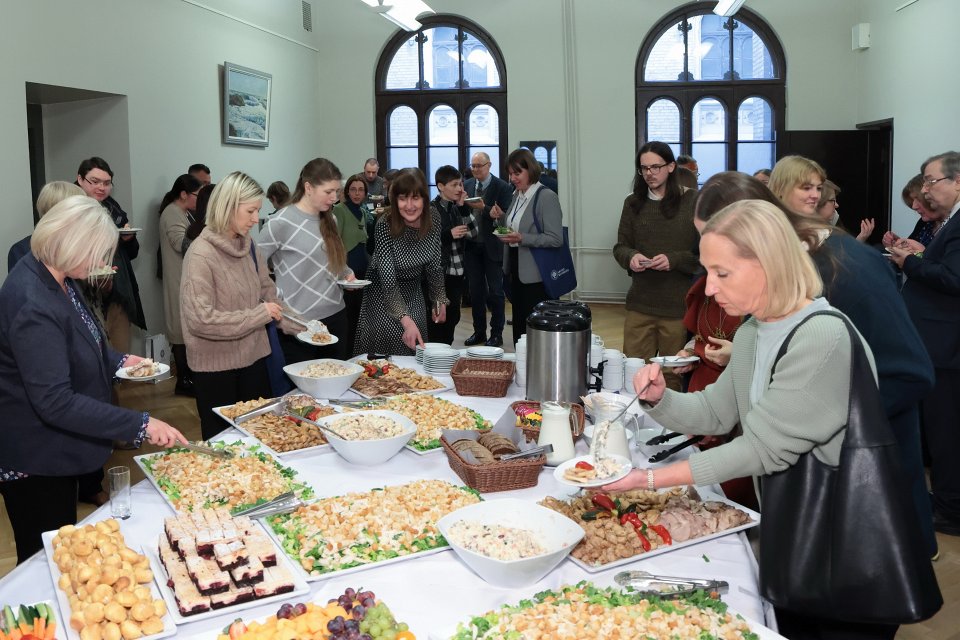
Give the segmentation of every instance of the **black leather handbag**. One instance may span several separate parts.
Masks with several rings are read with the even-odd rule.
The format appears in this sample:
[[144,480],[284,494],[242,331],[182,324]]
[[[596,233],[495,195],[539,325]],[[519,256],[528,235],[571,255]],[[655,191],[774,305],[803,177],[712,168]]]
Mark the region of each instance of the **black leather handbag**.
[[[858,623],[908,624],[932,617],[944,604],[926,548],[921,539],[910,492],[903,479],[895,437],[890,429],[863,345],[846,317],[827,311],[809,315],[834,315],[844,321],[850,335],[852,356],[848,422],[837,468],[824,464],[808,451],[791,468],[763,478],[760,565],[760,594],[779,608],[806,615]],[[797,329],[792,330],[775,359],[774,370]]]

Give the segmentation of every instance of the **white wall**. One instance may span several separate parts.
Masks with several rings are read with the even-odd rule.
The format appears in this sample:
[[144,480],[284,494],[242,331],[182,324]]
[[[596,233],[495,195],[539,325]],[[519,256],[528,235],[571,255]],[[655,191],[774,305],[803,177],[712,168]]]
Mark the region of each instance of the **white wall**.
[[922,0],[898,12],[894,10],[903,4],[903,0],[873,0],[860,2],[859,21],[871,24],[871,47],[857,54],[856,86],[858,99],[857,122],[867,122],[889,118],[894,118],[893,231],[905,235],[912,231],[917,219],[916,214],[903,205],[900,196],[901,187],[920,170],[920,165],[927,157],[949,150],[960,150],[960,126],[957,119],[960,91],[957,64],[960,59],[960,3],[955,0]]
[[[316,118],[319,93],[317,35],[302,31],[299,0],[206,0],[203,6],[182,0],[37,0],[29,2],[3,2],[4,15],[0,25],[0,70],[0,118],[5,124],[5,153],[0,154],[0,188],[7,198],[7,211],[0,221],[0,236],[9,244],[31,232],[32,217],[26,129],[25,82],[89,89],[127,96],[108,108],[109,113],[125,104],[128,131],[114,131],[96,126],[82,134],[65,126],[80,113],[112,103],[95,101],[45,108],[48,179],[74,179],[79,161],[102,150],[107,161],[130,175],[117,175],[116,197],[131,215],[133,225],[143,227],[141,256],[134,262],[150,332],[163,332],[161,286],[154,276],[158,201],[176,177],[195,161],[210,165],[215,180],[236,168],[248,172],[265,186],[277,178],[292,182],[306,160],[319,154],[320,132]],[[225,60],[273,74],[270,144],[266,149],[221,144],[220,67]],[[299,44],[204,8],[219,10],[303,43]],[[86,146],[92,132],[105,137],[102,144]]]

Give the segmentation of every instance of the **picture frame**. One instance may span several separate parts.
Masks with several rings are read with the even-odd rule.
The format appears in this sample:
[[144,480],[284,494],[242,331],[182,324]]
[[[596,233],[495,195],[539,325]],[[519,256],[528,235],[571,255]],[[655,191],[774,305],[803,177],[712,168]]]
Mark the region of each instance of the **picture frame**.
[[271,104],[272,75],[225,61],[223,65],[223,91],[222,140],[224,144],[229,144],[264,147],[269,146],[269,127]]

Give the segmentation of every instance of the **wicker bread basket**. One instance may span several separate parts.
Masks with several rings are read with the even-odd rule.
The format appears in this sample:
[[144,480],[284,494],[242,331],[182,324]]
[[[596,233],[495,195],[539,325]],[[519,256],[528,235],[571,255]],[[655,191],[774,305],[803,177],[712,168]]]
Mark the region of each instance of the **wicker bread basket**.
[[462,396],[499,397],[506,397],[509,386],[513,381],[515,370],[515,362],[509,361],[474,358],[459,358],[450,373],[455,385],[457,393]]
[[[584,431],[585,425],[585,416],[583,407],[578,404],[571,404],[570,408],[576,417],[575,423],[572,429],[572,434],[575,442],[581,437]],[[523,407],[533,408],[538,414],[540,410],[540,402],[536,401],[523,400],[514,402],[510,405],[515,414],[518,408]],[[537,441],[539,434],[539,427],[533,427],[524,425],[519,427],[524,431],[527,441]]]
[[472,464],[467,462],[450,445],[445,437],[441,436],[441,444],[447,456],[450,466],[464,482],[468,486],[482,493],[486,493],[527,488],[537,486],[539,474],[546,462],[546,457],[542,455],[532,458],[523,458],[502,462],[496,462],[488,464]]

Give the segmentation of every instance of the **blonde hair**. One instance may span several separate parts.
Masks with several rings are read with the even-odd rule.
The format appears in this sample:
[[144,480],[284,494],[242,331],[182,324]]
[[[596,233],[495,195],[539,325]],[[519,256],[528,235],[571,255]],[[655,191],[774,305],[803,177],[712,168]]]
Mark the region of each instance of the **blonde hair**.
[[729,205],[709,219],[703,231],[703,236],[714,233],[724,237],[734,244],[740,257],[758,261],[766,276],[767,307],[759,312],[758,316],[769,318],[781,317],[797,309],[804,300],[815,298],[821,294],[823,285],[817,269],[786,216],[773,204],[760,200],[742,200]]
[[44,185],[39,194],[36,203],[36,208],[38,213],[41,218],[55,205],[69,196],[82,195],[86,195],[82,188],[75,184],[64,181],[54,181]]
[[51,208],[39,221],[31,237],[31,250],[37,259],[49,267],[65,272],[69,272],[82,267],[92,270],[103,265],[110,265],[115,252],[119,236],[118,229],[102,205],[94,199],[84,195],[73,195],[62,200]]
[[232,222],[241,203],[249,202],[262,199],[264,195],[262,188],[253,178],[242,172],[237,171],[231,173],[218,183],[211,194],[206,217],[206,225],[216,233],[223,234],[229,231]]
[[809,182],[812,175],[816,175],[823,183],[828,178],[824,169],[817,162],[799,155],[784,156],[785,157],[778,161],[771,172],[768,187],[779,199],[784,200],[791,190],[802,184]]

